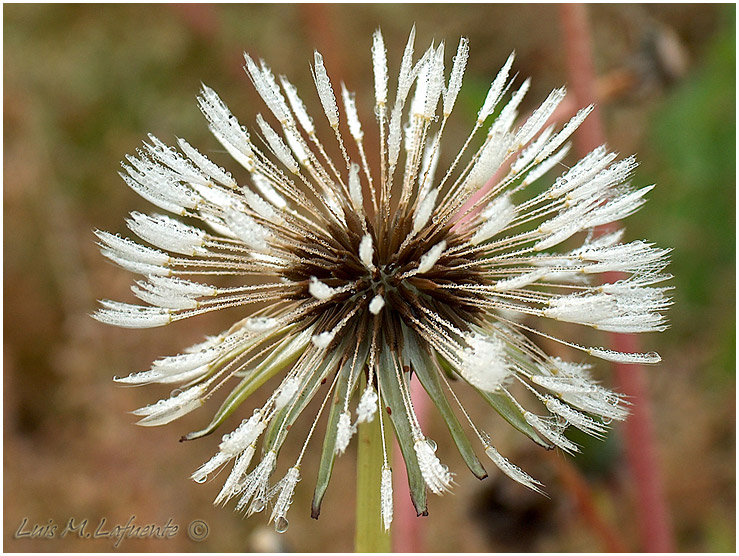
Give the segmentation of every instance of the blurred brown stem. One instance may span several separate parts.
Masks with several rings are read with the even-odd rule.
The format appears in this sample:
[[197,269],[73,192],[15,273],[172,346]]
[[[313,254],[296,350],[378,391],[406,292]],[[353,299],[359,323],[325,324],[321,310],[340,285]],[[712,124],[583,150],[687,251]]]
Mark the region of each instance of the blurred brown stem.
[[[674,544],[667,507],[662,487],[644,366],[613,364],[618,387],[633,405],[633,410],[625,425],[625,437],[627,461],[634,484],[634,493],[637,503],[637,518],[641,532],[641,550],[649,552],[672,552]],[[586,8],[584,4],[561,4],[560,11],[571,90],[578,105],[590,104],[596,101],[596,80],[592,57],[592,46]],[[597,108],[582,125],[576,137],[576,145],[579,155],[583,156],[606,141],[600,114]],[[611,348],[624,352],[640,352],[639,342],[634,335],[619,334],[609,334]],[[607,282],[619,278],[615,276],[606,276]]]
[[588,527],[603,543],[605,550],[610,553],[619,552],[627,552],[624,544],[616,530],[602,518],[593,498],[592,492],[587,482],[570,460],[564,458],[554,450],[550,457],[554,460],[560,479],[567,490],[574,499],[583,518]]

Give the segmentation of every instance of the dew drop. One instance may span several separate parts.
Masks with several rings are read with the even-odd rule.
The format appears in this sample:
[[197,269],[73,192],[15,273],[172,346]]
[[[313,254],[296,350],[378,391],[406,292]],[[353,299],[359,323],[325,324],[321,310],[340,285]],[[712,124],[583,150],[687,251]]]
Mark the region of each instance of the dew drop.
[[170,392],[170,397],[174,397],[182,393],[182,389],[178,388],[176,388]]
[[257,513],[261,512],[264,510],[265,506],[265,502],[264,500],[260,498],[261,499],[255,499],[252,503],[250,509],[250,511]]
[[206,482],[207,480],[207,476],[201,476],[203,477],[193,478],[193,479],[195,482],[201,484]]
[[426,441],[428,444],[432,449],[435,453],[437,450],[437,444],[434,440],[430,439],[427,438]]
[[609,417],[603,417],[602,420],[603,424],[608,425],[609,425],[612,423],[613,419]]
[[287,531],[289,524],[288,520],[286,518],[282,517],[278,517],[275,521],[275,531],[278,533],[283,533]]

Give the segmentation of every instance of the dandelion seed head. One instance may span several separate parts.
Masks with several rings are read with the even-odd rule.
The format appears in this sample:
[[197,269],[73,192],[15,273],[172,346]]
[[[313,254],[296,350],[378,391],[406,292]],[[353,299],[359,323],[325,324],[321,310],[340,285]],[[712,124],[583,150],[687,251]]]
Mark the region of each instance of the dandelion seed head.
[[[580,449],[564,433],[569,426],[601,438],[609,422],[626,418],[629,404],[593,379],[583,358],[648,365],[660,361],[657,353],[623,353],[603,347],[580,345],[560,323],[606,331],[636,333],[665,330],[669,288],[660,287],[670,252],[645,241],[624,242],[621,230],[602,235],[599,230],[641,209],[652,187],[635,188],[628,184],[638,164],[633,156],[622,160],[602,146],[562,170],[572,135],[592,109],[587,106],[562,126],[548,123],[567,91],[556,88],[527,118],[519,118],[519,108],[531,82],[514,76],[512,53],[489,85],[468,138],[456,154],[444,143],[444,131],[463,85],[471,45],[462,37],[447,69],[444,43],[434,44],[416,56],[414,28],[400,57],[396,90],[390,90],[387,52],[380,30],[373,35],[367,63],[374,81],[374,97],[367,106],[342,83],[339,104],[323,57],[316,51],[311,64],[316,91],[300,92],[285,78],[245,53],[245,70],[267,109],[250,128],[241,124],[213,90],[203,85],[197,101],[217,142],[241,166],[232,173],[186,141],[177,139],[178,151],[154,136],[123,163],[122,180],[155,206],[174,215],[131,213],[127,226],[142,242],[96,230],[103,256],[139,276],[132,289],[145,306],[104,300],[93,316],[101,322],[128,328],[155,327],[231,307],[241,318],[226,331],[117,381],[126,384],[181,384],[171,396],[134,412],[145,426],[164,425],[203,406],[217,389],[232,389],[211,422],[184,439],[205,437],[241,414],[241,424],[223,437],[214,456],[191,475],[201,483],[225,468],[230,469],[215,503],[236,499],[236,509],[251,515],[272,506],[269,522],[283,532],[308,446],[324,441],[321,476],[328,477],[336,457],[348,451],[359,424],[378,420],[384,437],[395,434],[409,463],[411,497],[419,514],[427,511],[425,489],[440,495],[452,488],[454,474],[441,462],[414,412],[409,383],[418,379],[448,423],[467,466],[480,478],[486,473],[463,434],[472,437],[502,474],[540,493],[542,485],[499,453],[454,393],[459,387],[473,389],[509,422],[540,445],[573,453]],[[308,415],[313,423],[293,464],[280,481],[272,478],[293,424]],[[379,498],[384,528],[389,528],[393,515],[391,471],[385,456]],[[578,364],[547,355],[537,339],[559,343]],[[278,386],[254,408],[251,393],[272,378]],[[321,138],[310,114],[318,106],[332,131]],[[319,481],[312,509],[317,516],[328,482]],[[325,414],[326,434],[314,434]],[[602,281],[611,272],[622,273],[617,281]],[[373,106],[374,121],[360,119]],[[365,141],[372,135],[380,138],[379,147]],[[553,172],[561,173],[534,189]]]

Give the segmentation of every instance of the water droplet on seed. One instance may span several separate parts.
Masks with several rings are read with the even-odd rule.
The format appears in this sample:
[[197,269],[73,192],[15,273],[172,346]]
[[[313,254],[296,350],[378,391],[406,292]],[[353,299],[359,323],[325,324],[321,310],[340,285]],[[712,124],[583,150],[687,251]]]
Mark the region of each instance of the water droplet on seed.
[[426,440],[428,444],[432,449],[435,453],[437,450],[437,444],[434,440],[430,439],[428,439]]
[[283,533],[287,531],[289,524],[288,520],[286,518],[282,517],[278,517],[275,521],[275,531],[278,533]]
[[193,480],[197,483],[201,484],[206,482],[207,478],[207,476],[203,476],[203,477],[194,478]]

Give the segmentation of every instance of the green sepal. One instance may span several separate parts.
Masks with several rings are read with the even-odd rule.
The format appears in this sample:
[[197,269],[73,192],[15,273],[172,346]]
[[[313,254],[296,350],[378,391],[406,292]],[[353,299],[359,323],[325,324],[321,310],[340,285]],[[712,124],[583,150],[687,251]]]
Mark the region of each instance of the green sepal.
[[428,515],[426,500],[426,485],[420,470],[414,448],[415,439],[412,433],[408,416],[405,409],[399,383],[396,374],[389,349],[385,348],[381,353],[380,364],[380,372],[383,372],[380,381],[381,394],[384,404],[390,408],[390,418],[402,453],[406,468],[411,498],[418,516]]
[[274,416],[265,432],[263,441],[264,451],[272,450],[279,452],[290,428],[313,398],[323,382],[331,372],[336,370],[342,353],[339,349],[335,349],[315,370],[309,373],[307,381],[301,384],[297,400],[288,404]]
[[349,387],[353,391],[355,385],[360,374],[360,370],[364,368],[369,349],[368,342],[364,342],[360,349],[356,362],[357,370],[351,385],[349,385],[349,379],[352,367],[352,358],[348,358],[339,371],[340,375],[337,380],[336,388],[330,408],[322,450],[319,471],[311,507],[311,517],[317,520],[320,514],[321,505],[330,480],[336,456],[335,449],[338,420],[344,409],[344,403]]
[[420,348],[414,334],[409,331],[404,331],[404,356],[408,357],[412,368],[429,397],[441,414],[463,459],[470,470],[477,478],[481,480],[489,476],[477,457],[471,444],[463,430],[446,397],[443,392],[441,382],[437,374],[438,368],[427,353]]

